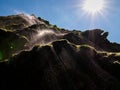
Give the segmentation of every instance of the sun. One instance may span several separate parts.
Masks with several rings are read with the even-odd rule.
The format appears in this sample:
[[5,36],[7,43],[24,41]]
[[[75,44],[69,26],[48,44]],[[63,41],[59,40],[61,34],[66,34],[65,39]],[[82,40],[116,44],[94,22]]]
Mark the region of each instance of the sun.
[[105,6],[105,0],[84,0],[83,2],[82,9],[86,12],[93,15],[95,14],[100,13],[104,10]]

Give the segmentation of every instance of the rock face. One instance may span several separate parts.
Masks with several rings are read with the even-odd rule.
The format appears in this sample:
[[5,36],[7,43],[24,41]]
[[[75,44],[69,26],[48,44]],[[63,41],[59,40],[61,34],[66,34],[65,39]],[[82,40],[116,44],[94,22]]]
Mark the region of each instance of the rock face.
[[92,42],[96,45],[96,48],[98,46],[102,49],[106,51],[117,52],[119,52],[120,51],[120,47],[119,44],[111,43],[107,40],[108,32],[105,32],[99,29],[94,30],[90,31],[92,30],[88,30],[82,33],[83,36]]
[[27,39],[25,37],[17,35],[15,33],[8,31],[7,31],[0,29],[0,51],[1,55],[0,60],[8,58],[8,57],[12,56],[12,53],[17,51],[23,49],[24,45],[27,41]]
[[[49,22],[40,18],[38,19],[33,15],[31,16],[35,18],[32,20],[33,24],[28,23],[28,27],[22,27],[22,28],[18,26],[17,28],[11,27],[14,29],[8,29],[4,27],[1,27],[0,32],[0,61],[1,59],[0,66],[0,90],[37,90],[35,89],[42,90],[120,90],[120,45],[116,43],[112,43],[107,40],[108,32],[104,32],[103,30],[98,29],[92,30],[88,30],[83,32],[74,30],[75,31],[70,31],[63,29],[61,29],[54,25],[49,24]],[[10,21],[10,23],[14,23],[7,17],[14,19],[12,20],[18,24],[15,18],[20,16],[18,15],[12,15],[14,16],[0,17],[0,21],[3,18],[7,18],[7,21]],[[23,20],[29,21],[28,16],[23,15],[26,19]],[[5,25],[6,19],[3,23],[3,26],[7,26]],[[22,20],[20,23],[24,23]]]
[[13,30],[23,29],[23,28],[36,24],[46,24],[42,21],[41,21],[33,15],[17,14],[19,15],[5,16],[7,17],[1,16],[0,17],[0,27],[3,28]]

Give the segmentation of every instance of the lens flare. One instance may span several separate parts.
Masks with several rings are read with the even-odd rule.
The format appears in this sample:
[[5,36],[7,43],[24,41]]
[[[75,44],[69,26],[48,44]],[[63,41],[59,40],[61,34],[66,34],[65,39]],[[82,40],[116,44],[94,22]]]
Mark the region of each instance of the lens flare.
[[83,2],[82,9],[86,12],[91,14],[95,14],[99,13],[103,11],[105,7],[105,0],[84,0]]

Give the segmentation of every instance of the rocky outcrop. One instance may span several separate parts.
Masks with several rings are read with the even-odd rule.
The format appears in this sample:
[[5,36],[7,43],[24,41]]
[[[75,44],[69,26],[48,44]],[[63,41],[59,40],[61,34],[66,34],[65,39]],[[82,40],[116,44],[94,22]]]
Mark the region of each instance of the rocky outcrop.
[[39,17],[38,19],[33,15],[27,15],[22,14],[18,15],[14,15],[5,17],[0,17],[0,74],[0,90],[34,90],[38,89],[43,90],[120,90],[120,44],[115,43],[111,43],[107,38],[109,32],[105,32],[99,29],[91,30],[83,31],[85,32],[75,30],[71,31],[57,27],[56,25],[51,25],[48,21],[44,20]]
[[[0,77],[2,77],[0,81],[0,89],[3,90],[19,90],[23,89],[32,90],[38,89],[45,90],[99,90],[97,89],[104,90],[119,90],[120,88],[120,78],[115,75],[120,75],[120,72],[117,72],[111,73],[112,71],[106,69],[111,68],[111,70],[113,70],[117,67],[109,62],[105,61],[111,58],[107,57],[109,58],[104,58],[101,54],[101,57],[94,49],[89,47],[90,46],[81,46],[77,47],[71,44],[64,40],[61,41],[57,41],[52,43],[51,46],[45,46],[39,47],[41,46],[36,46],[30,51],[25,51],[20,53],[19,55],[15,56],[8,61],[10,62],[4,62],[0,63]],[[117,68],[120,69],[120,67]],[[115,60],[114,58],[113,61]]]
[[82,36],[89,40],[89,41],[93,42],[95,46],[93,47],[98,47],[98,45],[100,49],[104,51],[118,52],[120,52],[120,45],[118,44],[112,43],[107,39],[108,33],[109,32],[103,32],[105,31],[98,29],[94,29],[96,30],[89,30],[82,32]]
[[46,24],[42,21],[41,21],[33,15],[17,14],[19,15],[4,16],[0,16],[0,28],[12,30],[20,30],[35,24]]
[[1,55],[0,60],[1,60],[9,58],[9,57],[13,55],[11,54],[19,51],[22,50],[25,44],[26,42],[27,44],[27,39],[25,37],[16,35],[16,34],[10,31],[7,31],[0,29],[0,53],[1,53],[0,57]]

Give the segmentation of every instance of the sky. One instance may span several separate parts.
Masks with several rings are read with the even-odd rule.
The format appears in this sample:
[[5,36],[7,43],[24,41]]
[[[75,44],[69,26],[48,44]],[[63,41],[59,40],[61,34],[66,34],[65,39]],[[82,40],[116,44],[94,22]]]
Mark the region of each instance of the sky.
[[52,24],[54,24],[58,26],[59,27],[71,30],[78,30],[82,31],[94,29],[101,29],[105,31],[109,32],[109,34],[108,38],[111,42],[115,42],[120,43],[120,0],[103,0],[106,2],[105,7],[101,12],[102,13],[97,13],[94,16],[90,14],[85,12],[82,8],[82,5],[84,0],[0,0],[0,16],[4,16],[21,13],[31,14],[35,14],[38,17],[40,17],[47,20]]

